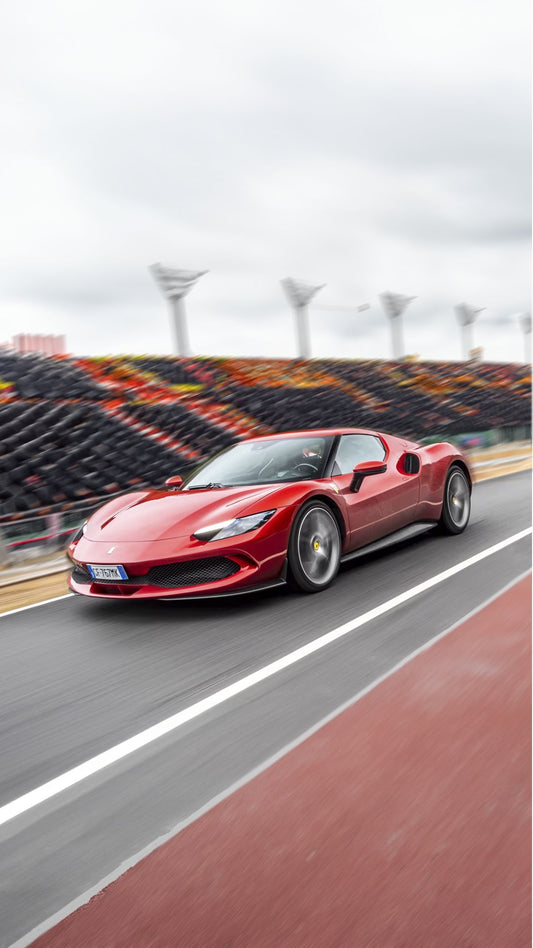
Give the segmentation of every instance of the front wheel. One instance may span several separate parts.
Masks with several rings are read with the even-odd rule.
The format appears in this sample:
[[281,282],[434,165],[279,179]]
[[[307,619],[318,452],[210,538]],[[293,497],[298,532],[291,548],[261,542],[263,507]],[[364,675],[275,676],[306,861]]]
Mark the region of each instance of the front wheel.
[[471,491],[466,475],[458,466],[452,466],[446,480],[442,512],[439,524],[442,531],[449,534],[459,534],[465,529],[469,521],[471,506]]
[[313,501],[304,506],[297,514],[291,533],[288,550],[289,584],[300,592],[312,593],[320,591],[330,585],[338,572],[341,552],[341,538],[339,528],[334,515],[326,505],[318,501]]

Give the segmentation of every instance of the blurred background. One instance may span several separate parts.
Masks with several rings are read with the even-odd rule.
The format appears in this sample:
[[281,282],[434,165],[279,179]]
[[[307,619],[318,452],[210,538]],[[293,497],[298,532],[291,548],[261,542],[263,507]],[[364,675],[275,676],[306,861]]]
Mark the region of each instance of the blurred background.
[[364,7],[336,0],[326,6],[276,2],[111,3],[51,2],[13,5],[4,12],[0,44],[5,138],[0,187],[3,218],[0,281],[0,554],[4,576],[36,557],[45,571],[88,512],[116,493],[154,484],[191,469],[214,452],[251,433],[336,425],[371,427],[420,440],[453,439],[474,452],[480,473],[496,463],[528,463],[530,436],[530,234],[531,135],[529,6],[521,0],[455,0],[443,6],[382,0]]

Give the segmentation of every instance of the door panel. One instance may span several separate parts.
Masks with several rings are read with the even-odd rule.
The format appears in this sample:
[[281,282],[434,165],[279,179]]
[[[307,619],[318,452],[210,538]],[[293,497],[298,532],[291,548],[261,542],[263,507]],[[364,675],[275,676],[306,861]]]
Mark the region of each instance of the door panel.
[[[351,534],[346,548],[352,550],[381,538],[416,520],[419,506],[420,474],[405,474],[402,459],[405,451],[392,440],[385,446],[379,438],[363,443],[361,439],[370,436],[348,435],[342,438],[336,458],[339,462],[333,470],[333,479],[347,506]],[[387,465],[386,473],[365,476],[357,493],[350,491],[353,475],[352,470],[348,473],[346,469],[352,460],[356,463],[368,460],[384,461]],[[345,439],[353,439],[353,444],[342,443]]]

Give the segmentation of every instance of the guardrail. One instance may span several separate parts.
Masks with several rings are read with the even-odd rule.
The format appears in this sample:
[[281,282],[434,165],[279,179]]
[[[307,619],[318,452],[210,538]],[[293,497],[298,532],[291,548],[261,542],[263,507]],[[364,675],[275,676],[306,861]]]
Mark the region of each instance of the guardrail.
[[41,516],[21,520],[3,521],[0,525],[0,566],[10,566],[26,561],[31,558],[56,553],[65,549],[70,538],[93,511],[101,505],[101,501],[83,508],[64,512],[56,512]]

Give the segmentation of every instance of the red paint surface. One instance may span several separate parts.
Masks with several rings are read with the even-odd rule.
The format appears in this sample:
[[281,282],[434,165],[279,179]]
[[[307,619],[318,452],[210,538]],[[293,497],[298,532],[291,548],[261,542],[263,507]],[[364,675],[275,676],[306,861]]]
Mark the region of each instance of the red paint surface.
[[41,948],[123,948],[134,946],[279,946],[443,948],[520,948],[530,946],[531,866],[530,861],[531,723],[530,579],[523,581],[398,672],[270,768],[169,841],[34,944]]
[[[369,430],[345,428],[282,433],[248,440],[264,441],[306,436],[334,437],[341,434],[370,434],[381,440],[385,451],[386,470],[377,476],[366,476],[357,492],[351,491],[353,473],[300,481],[198,490],[194,492],[146,489],[116,497],[97,510],[88,520],[84,535],[70,543],[67,553],[77,564],[122,565],[129,576],[144,576],[153,565],[188,561],[213,556],[226,556],[239,562],[240,570],[228,578],[186,587],[164,588],[164,597],[180,597],[245,590],[280,578],[285,565],[292,525],[303,504],[314,498],[325,500],[335,507],[344,526],[343,554],[352,551],[416,522],[440,519],[445,482],[451,464],[456,460],[468,467],[465,457],[452,444],[440,443],[422,447],[403,439]],[[269,509],[276,510],[269,521],[257,530],[234,537],[206,542],[193,536],[200,528]],[[90,597],[142,599],[162,597],[162,587],[79,582],[70,576],[69,585],[74,592]],[[411,475],[405,474],[405,452],[415,451],[421,459],[421,472]]]

